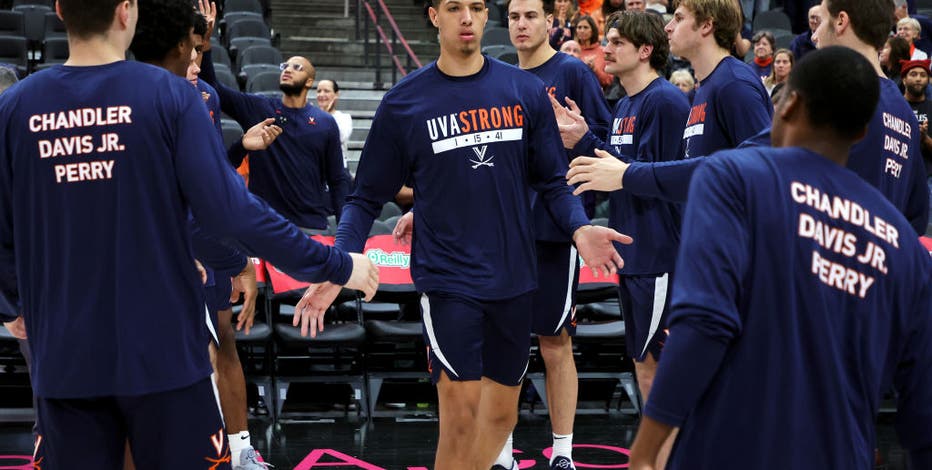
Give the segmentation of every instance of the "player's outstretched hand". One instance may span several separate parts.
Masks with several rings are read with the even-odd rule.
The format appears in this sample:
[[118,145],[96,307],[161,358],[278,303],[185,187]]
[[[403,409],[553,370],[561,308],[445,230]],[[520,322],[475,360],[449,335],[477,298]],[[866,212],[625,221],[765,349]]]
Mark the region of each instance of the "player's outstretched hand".
[[570,164],[570,168],[566,176],[569,185],[580,185],[574,190],[573,195],[578,195],[586,191],[592,190],[608,192],[622,189],[622,182],[623,176],[629,165],[604,150],[595,149],[595,157],[577,157]]
[[230,301],[235,302],[239,300],[241,293],[244,296],[242,308],[237,318],[236,330],[241,332],[245,326],[245,333],[249,335],[253,325],[256,311],[255,306],[258,293],[255,265],[251,260],[247,260],[246,266],[241,273],[232,279],[232,289]]
[[251,127],[245,132],[242,138],[242,143],[245,149],[249,151],[265,150],[282,133],[282,129],[278,126],[273,124],[276,120],[273,118],[268,118]]
[[24,319],[22,315],[19,315],[14,321],[8,322],[4,322],[4,327],[9,331],[11,335],[18,339],[25,340],[27,339],[27,334],[24,322]]
[[569,107],[564,107],[552,96],[550,96],[551,104],[555,114],[562,141],[565,148],[572,149],[581,139],[588,132],[589,128],[576,103],[567,96],[565,99]]
[[[207,30],[203,37],[207,38],[212,37],[212,32],[216,25],[217,11],[216,3],[205,0],[197,0],[198,11],[204,16],[207,21]],[[208,44],[204,44],[204,50],[209,50],[210,46],[209,41]]]
[[302,298],[295,307],[295,314],[293,320],[293,326],[297,327],[300,323],[300,331],[301,335],[307,337],[309,332],[312,338],[317,336],[317,331],[324,331],[324,316],[327,310],[339,294],[342,288],[339,285],[328,282],[310,285]]
[[624,244],[632,244],[633,238],[606,227],[588,225],[577,229],[573,236],[573,240],[580,255],[592,271],[594,276],[598,277],[600,273],[606,277],[616,273],[618,269],[623,268],[623,261],[612,242],[618,242]]
[[410,211],[398,219],[398,220],[392,234],[395,242],[406,246],[411,244],[414,225],[414,213]]

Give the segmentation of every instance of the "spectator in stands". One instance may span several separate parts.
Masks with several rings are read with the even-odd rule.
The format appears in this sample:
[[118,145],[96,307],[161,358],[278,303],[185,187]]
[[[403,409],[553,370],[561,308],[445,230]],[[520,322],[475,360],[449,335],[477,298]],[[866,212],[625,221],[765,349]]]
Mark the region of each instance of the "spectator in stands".
[[18,82],[18,78],[16,73],[13,69],[4,66],[0,66],[0,93],[4,92],[8,88]]
[[928,120],[932,113],[932,100],[927,94],[929,83],[929,72],[931,61],[927,59],[916,61],[908,61],[903,64],[901,71],[905,91],[904,96],[912,109],[919,123],[920,140],[921,150],[924,162],[930,190],[930,207],[932,207],[932,139],[928,132]]
[[[210,52],[210,42],[204,45],[204,59],[201,65],[201,79],[212,85],[219,93],[223,112],[235,119],[245,128],[271,115],[276,117],[283,132],[266,151],[251,152],[249,164],[249,189],[298,226],[310,231],[324,231],[327,227],[327,216],[334,215],[339,219],[350,185],[349,176],[344,165],[339,128],[334,118],[328,113],[309,104],[307,96],[314,83],[315,69],[306,57],[291,57],[281,65],[280,85],[283,95],[281,99],[245,93],[227,87],[216,80]],[[236,167],[241,162],[233,162]]]
[[764,80],[764,85],[770,95],[773,96],[773,91],[775,86],[786,81],[795,62],[793,54],[789,49],[779,49],[774,55],[771,73]]
[[645,0],[625,0],[624,5],[625,3],[624,10],[627,11],[645,11],[647,7]]
[[816,4],[809,9],[808,16],[808,22],[809,30],[796,36],[790,45],[790,49],[797,60],[801,59],[805,54],[816,49],[816,47],[812,40],[812,34],[818,27],[820,19],[818,12],[820,5]]
[[605,32],[605,21],[613,12],[625,10],[626,5],[626,0],[604,0],[599,15],[593,17],[598,26],[600,42],[602,37],[603,39]]
[[579,43],[574,40],[569,40],[564,42],[562,46],[560,47],[560,51],[577,58],[578,59],[580,58],[581,50]]
[[340,140],[343,155],[344,167],[347,163],[348,151],[348,141],[353,129],[353,121],[351,115],[336,109],[338,103],[340,91],[338,83],[334,80],[329,80],[325,79],[318,82],[317,87],[316,98],[319,108],[331,114],[336,121],[339,128]]
[[928,58],[928,54],[915,46],[915,42],[920,37],[921,29],[919,22],[916,19],[907,17],[899,20],[896,26],[896,34],[904,39],[908,42],[910,49],[910,60],[920,60]]
[[760,31],[753,37],[752,42],[754,46],[754,57],[750,63],[751,67],[762,80],[766,79],[771,73],[774,57],[775,43],[775,39],[773,35],[770,31]]
[[576,40],[579,44],[581,49],[579,58],[595,73],[603,90],[607,89],[612,83],[612,76],[604,71],[605,62],[600,40],[598,36],[598,28],[594,19],[590,16],[583,16],[578,19],[575,27],[576,35]]
[[906,40],[898,36],[893,36],[888,38],[879,53],[879,59],[882,70],[887,77],[902,88],[902,83],[900,75],[901,67],[901,62],[910,60],[910,45]]
[[696,91],[696,83],[694,78],[688,69],[678,69],[671,73],[669,80],[673,85],[680,89],[683,93],[687,95],[687,99],[691,103]]
[[576,8],[573,0],[554,0],[555,8],[552,25],[549,32],[549,42],[552,48],[559,50],[566,41],[572,40],[574,33],[573,23],[576,15]]

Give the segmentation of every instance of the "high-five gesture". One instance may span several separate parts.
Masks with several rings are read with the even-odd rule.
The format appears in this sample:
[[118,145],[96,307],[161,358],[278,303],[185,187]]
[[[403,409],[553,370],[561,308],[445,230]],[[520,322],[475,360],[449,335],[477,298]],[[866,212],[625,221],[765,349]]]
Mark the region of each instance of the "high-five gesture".
[[612,242],[618,242],[624,244],[633,244],[633,238],[606,227],[588,225],[577,229],[573,236],[579,254],[592,271],[594,276],[598,277],[600,273],[606,277],[616,273],[625,264],[615,248]]
[[[301,326],[301,336],[307,336],[316,337],[318,331],[324,331],[324,316],[327,310],[339,294],[341,290],[341,286],[328,282],[311,285],[296,306],[293,321],[293,326]],[[379,278],[378,268],[372,263],[366,255],[357,253],[350,253],[353,263],[353,269],[350,278],[344,286],[350,289],[363,291],[365,301],[370,301],[378,288]]]
[[565,97],[568,107],[563,107],[553,96],[549,96],[551,103],[557,122],[562,140],[565,148],[572,149],[590,129],[578,106],[571,98]]
[[593,190],[607,192],[619,190],[623,188],[623,176],[629,164],[600,149],[595,149],[595,157],[587,157],[581,156],[574,159],[570,164],[570,168],[567,174],[568,185],[579,185],[574,191],[573,195],[578,195],[586,191]]

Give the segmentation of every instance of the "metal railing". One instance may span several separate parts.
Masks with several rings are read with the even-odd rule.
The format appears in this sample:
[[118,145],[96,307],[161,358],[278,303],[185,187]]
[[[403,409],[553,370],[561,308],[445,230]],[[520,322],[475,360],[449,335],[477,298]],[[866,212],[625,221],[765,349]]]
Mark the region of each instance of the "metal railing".
[[[364,43],[364,59],[366,64],[374,67],[376,74],[375,83],[376,88],[382,88],[384,84],[382,77],[383,67],[381,58],[383,50],[387,52],[390,60],[384,67],[391,67],[391,83],[397,83],[398,73],[402,76],[422,66],[420,61],[407,42],[397,25],[390,11],[383,0],[357,0],[356,23],[356,38],[362,36]],[[390,38],[380,23],[380,19],[386,19],[390,28]],[[374,41],[370,43],[370,30],[374,30],[373,37]],[[372,3],[377,3],[374,9]],[[404,64],[401,62],[403,54]]]

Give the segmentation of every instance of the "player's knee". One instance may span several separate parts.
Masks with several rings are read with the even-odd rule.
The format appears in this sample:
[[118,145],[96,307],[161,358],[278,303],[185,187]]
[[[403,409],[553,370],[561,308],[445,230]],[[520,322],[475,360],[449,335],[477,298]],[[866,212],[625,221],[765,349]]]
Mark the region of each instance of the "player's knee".
[[489,414],[486,418],[487,422],[486,424],[491,428],[497,429],[510,432],[517,425],[517,410],[509,407],[497,407],[499,408]]
[[446,410],[445,416],[442,415],[444,423],[442,427],[445,434],[454,439],[464,439],[473,437],[478,428],[478,407],[463,406],[450,410]]
[[570,337],[564,333],[562,336],[539,336],[540,352],[546,364],[558,364],[568,360],[572,362],[572,345]]

